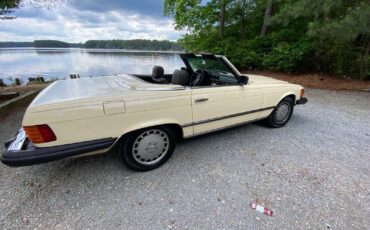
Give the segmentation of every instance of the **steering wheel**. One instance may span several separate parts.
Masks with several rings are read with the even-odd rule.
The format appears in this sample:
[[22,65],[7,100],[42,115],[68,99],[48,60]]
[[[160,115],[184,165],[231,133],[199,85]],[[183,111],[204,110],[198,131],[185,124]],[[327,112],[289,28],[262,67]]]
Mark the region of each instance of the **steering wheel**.
[[192,81],[191,79],[191,85],[194,86],[200,86],[203,80],[204,76],[203,70],[198,70],[194,72],[191,77]]

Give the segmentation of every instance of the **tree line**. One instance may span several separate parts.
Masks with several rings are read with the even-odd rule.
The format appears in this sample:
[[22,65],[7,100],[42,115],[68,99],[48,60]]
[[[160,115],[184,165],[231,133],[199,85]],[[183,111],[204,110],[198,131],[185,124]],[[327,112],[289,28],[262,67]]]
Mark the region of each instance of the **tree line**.
[[182,50],[182,47],[178,44],[176,42],[172,42],[167,40],[152,40],[138,39],[135,39],[131,40],[90,40],[86,42],[81,46],[84,48],[95,48],[118,49],[122,49],[145,50],[162,50],[164,51],[169,50]]
[[21,47],[19,48],[24,47],[33,47],[33,42],[0,42],[0,48],[12,48]]
[[370,76],[370,60],[369,56],[370,44],[370,5],[368,0],[231,0],[211,0],[206,2],[198,0],[164,0],[164,14],[173,17],[175,21],[176,29],[188,31],[179,42],[189,51],[198,52],[207,52],[225,54],[239,67],[247,69],[269,69],[290,72],[318,72],[364,79]]
[[70,43],[54,40],[36,40],[32,42],[16,42],[10,41],[0,42],[0,48],[19,48],[26,47],[45,48],[66,48],[81,47],[82,44],[80,43]]
[[136,39],[134,40],[90,40],[83,43],[70,43],[54,40],[36,40],[32,42],[0,42],[0,48],[25,47],[48,48],[91,48],[114,49],[127,49],[144,50],[177,51],[182,50],[181,46],[175,42],[164,40],[159,41],[157,40],[152,40]]

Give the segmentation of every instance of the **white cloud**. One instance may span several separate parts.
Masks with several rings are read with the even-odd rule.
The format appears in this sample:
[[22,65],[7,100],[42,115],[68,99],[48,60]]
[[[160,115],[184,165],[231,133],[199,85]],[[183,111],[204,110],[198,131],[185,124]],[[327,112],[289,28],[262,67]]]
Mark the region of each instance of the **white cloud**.
[[68,5],[64,4],[51,9],[25,7],[17,12],[18,19],[12,20],[6,20],[0,21],[1,25],[0,30],[0,40],[5,41],[30,41],[40,39],[54,39],[72,42],[83,42],[87,40],[98,39],[134,39],[138,38],[164,40],[162,39],[175,40],[181,36],[181,32],[174,30],[173,22],[170,18],[141,15],[137,12],[131,11],[126,11],[121,9],[106,11],[102,13],[88,10],[78,10]]

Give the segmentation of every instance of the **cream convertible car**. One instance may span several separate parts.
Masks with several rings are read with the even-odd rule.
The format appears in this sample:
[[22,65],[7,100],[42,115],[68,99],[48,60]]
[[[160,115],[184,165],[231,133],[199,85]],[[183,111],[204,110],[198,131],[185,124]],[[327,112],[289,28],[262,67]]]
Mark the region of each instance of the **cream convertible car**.
[[185,66],[169,75],[164,74],[163,68],[155,65],[151,76],[137,75],[119,75],[106,77],[84,78],[73,80],[62,80],[55,82],[42,91],[32,102],[24,114],[23,126],[14,138],[6,143],[6,150],[0,158],[3,163],[10,166],[23,166],[37,164],[65,158],[106,152],[112,148],[116,148],[129,168],[139,171],[151,170],[165,163],[174,151],[178,139],[191,137],[241,124],[264,119],[272,127],[282,127],[290,120],[295,104],[305,104],[308,100],[303,97],[304,91],[302,86],[257,75],[242,75],[224,56],[206,55],[180,54]]

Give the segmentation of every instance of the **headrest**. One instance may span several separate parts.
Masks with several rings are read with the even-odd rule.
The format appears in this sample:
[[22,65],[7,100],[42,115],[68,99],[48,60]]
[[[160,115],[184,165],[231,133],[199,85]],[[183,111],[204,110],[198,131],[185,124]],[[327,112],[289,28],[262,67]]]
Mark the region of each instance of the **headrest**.
[[176,69],[173,73],[171,81],[172,84],[185,85],[189,82],[189,77],[190,79],[188,72],[184,70],[178,70]]
[[155,78],[159,78],[163,77],[164,73],[164,70],[162,66],[155,66],[157,65],[153,66],[152,73],[152,77]]

